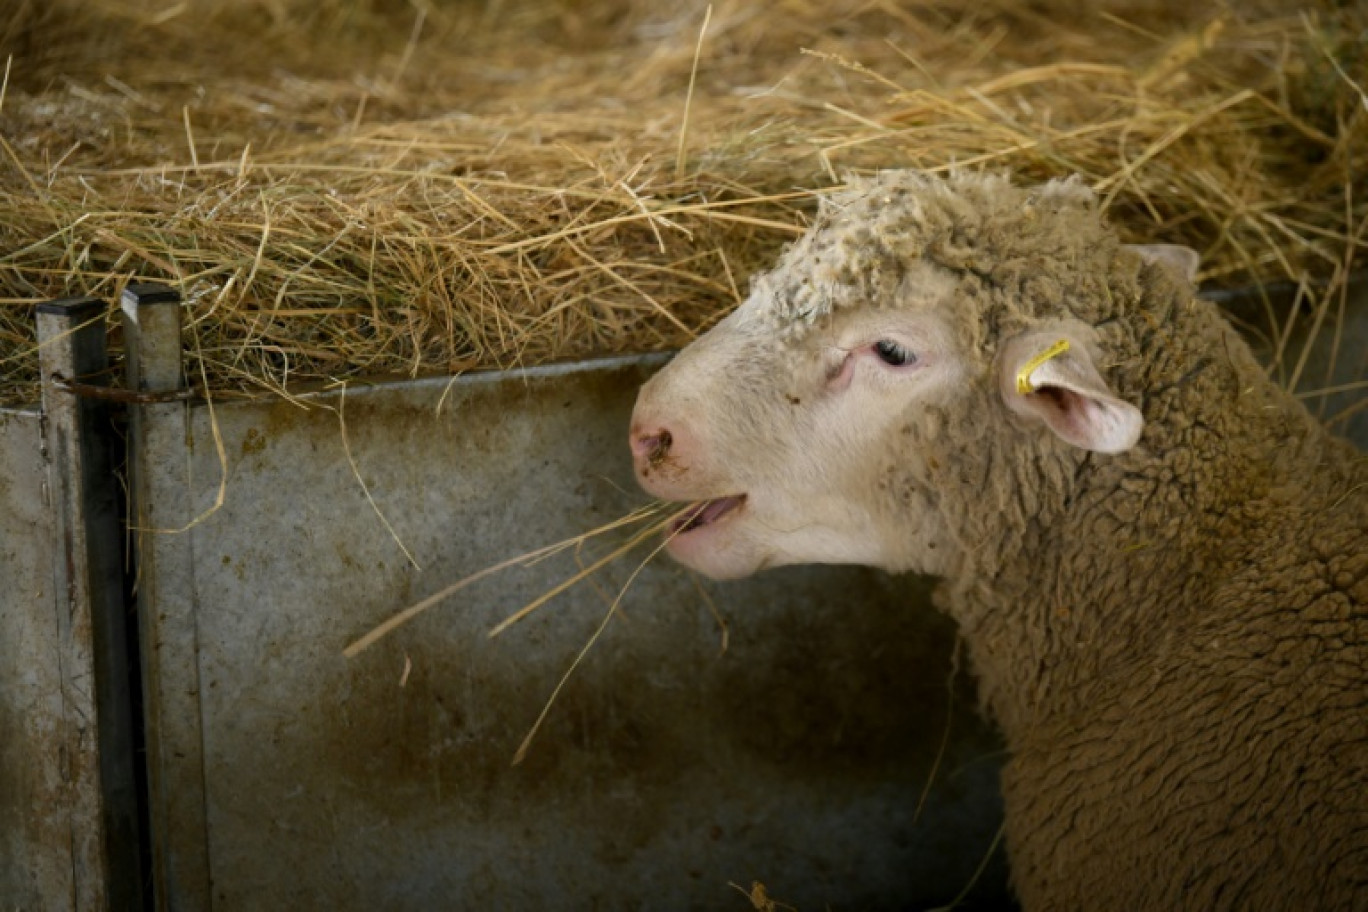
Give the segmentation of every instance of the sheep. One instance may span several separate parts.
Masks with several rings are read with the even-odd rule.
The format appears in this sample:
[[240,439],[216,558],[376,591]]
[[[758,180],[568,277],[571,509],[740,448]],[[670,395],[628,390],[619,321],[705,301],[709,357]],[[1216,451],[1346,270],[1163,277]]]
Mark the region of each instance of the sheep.
[[938,178],[904,170],[853,181],[824,200],[812,226],[732,313],[689,346],[640,390],[629,435],[638,480],[651,495],[695,505],[672,527],[668,550],[683,564],[720,579],[799,562],[856,563],[939,576],[934,603],[956,621],[976,675],[983,709],[1001,729],[1010,752],[1001,777],[1012,886],[1025,909],[1368,909],[1368,461],[1273,383],[1215,306],[1194,296],[1190,250],[1123,246],[1101,216],[1095,195],[1076,178],[1022,189],[1002,175],[961,173]]

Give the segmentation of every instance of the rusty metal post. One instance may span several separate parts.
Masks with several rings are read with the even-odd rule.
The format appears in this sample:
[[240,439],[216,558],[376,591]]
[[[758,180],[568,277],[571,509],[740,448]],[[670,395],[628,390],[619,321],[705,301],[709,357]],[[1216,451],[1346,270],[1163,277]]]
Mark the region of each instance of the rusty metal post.
[[107,405],[58,390],[53,381],[100,373],[106,369],[104,303],[92,297],[44,302],[36,310],[42,380],[43,441],[49,502],[53,518],[53,567],[58,661],[61,684],[62,731],[50,762],[59,765],[66,793],[71,871],[71,909],[136,909],[141,903],[140,851],[128,633],[123,594],[118,486],[111,462],[112,430]]
[[[191,505],[186,402],[136,404],[130,407],[131,526],[135,533],[137,564],[137,602],[143,671],[153,889],[157,909],[196,912],[211,907],[210,880],[201,723],[200,669],[190,523]],[[172,392],[183,388],[180,296],[162,285],[130,285],[122,296],[128,384],[135,392]]]

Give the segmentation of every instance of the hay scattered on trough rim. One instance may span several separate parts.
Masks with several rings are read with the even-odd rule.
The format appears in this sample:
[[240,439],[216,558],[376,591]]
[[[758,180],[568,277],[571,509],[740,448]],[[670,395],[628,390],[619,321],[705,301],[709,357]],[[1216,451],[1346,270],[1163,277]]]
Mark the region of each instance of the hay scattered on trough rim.
[[[36,399],[32,304],[51,297],[96,293],[112,300],[129,280],[167,280],[187,296],[189,377],[203,376],[216,395],[277,393],[300,384],[367,376],[440,374],[681,345],[737,302],[750,276],[802,229],[815,192],[839,183],[842,173],[888,167],[1009,169],[1028,181],[1078,171],[1101,192],[1127,238],[1190,244],[1202,252],[1205,278],[1214,283],[1312,279],[1308,312],[1331,306],[1342,280],[1363,256],[1368,208],[1368,38],[1350,7],[1282,2],[1239,11],[1203,3],[1109,3],[1082,13],[1062,2],[903,5],[881,2],[716,3],[704,33],[705,3],[498,4],[481,7],[351,0],[276,2],[99,0],[22,5],[0,24],[9,48],[0,116],[0,402]],[[1286,335],[1270,315],[1269,337]]]

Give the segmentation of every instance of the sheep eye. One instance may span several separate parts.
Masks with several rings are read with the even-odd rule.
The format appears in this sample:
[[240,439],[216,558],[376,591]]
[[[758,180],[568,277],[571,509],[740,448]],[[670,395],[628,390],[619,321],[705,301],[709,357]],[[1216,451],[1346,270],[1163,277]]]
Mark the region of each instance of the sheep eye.
[[883,362],[891,366],[906,366],[916,362],[917,358],[915,353],[893,341],[885,339],[874,343],[874,351]]

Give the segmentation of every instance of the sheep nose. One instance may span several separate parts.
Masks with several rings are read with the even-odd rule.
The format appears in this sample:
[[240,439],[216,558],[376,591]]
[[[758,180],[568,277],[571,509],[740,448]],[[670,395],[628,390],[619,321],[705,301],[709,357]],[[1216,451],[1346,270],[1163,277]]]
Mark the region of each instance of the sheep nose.
[[667,457],[673,442],[673,437],[669,429],[661,429],[653,433],[633,433],[632,438],[632,447],[633,453],[638,462],[643,462],[648,466],[656,466]]

